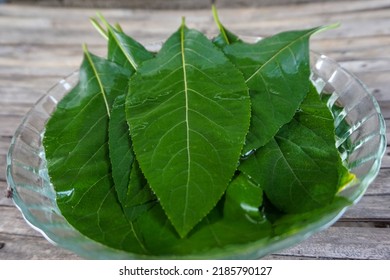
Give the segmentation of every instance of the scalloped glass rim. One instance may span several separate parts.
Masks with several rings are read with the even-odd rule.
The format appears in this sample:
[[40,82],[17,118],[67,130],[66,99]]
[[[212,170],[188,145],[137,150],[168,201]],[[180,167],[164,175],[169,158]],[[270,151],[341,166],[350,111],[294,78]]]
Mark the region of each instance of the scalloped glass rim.
[[[107,247],[84,236],[67,223],[56,204],[56,195],[49,178],[45,163],[45,156],[41,141],[46,121],[54,110],[58,101],[78,82],[78,72],[74,72],[69,76],[61,80],[42,97],[26,116],[13,137],[7,157],[7,181],[13,192],[13,200],[27,222],[50,242],[74,252],[82,257],[90,259],[231,259],[250,259],[263,257],[269,254],[299,243],[313,234],[330,226],[343,214],[348,207],[331,212],[317,221],[310,224],[293,233],[274,237],[266,241],[262,240],[242,245],[235,245],[228,250],[218,249],[202,254],[179,256],[143,256]],[[327,98],[328,106],[334,114],[336,129],[336,143],[345,164],[356,176],[358,181],[342,190],[339,195],[347,198],[354,204],[358,202],[378,173],[386,146],[385,123],[375,98],[371,95],[362,82],[335,62],[324,55],[311,52],[311,66],[312,72],[311,79],[323,98]]]

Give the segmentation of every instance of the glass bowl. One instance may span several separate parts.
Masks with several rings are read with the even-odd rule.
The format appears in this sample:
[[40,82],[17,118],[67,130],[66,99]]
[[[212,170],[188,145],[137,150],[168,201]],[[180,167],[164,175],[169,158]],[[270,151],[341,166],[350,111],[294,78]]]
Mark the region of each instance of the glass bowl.
[[[317,220],[310,220],[298,221],[294,229],[283,234],[274,236],[266,241],[262,240],[243,245],[238,245],[228,252],[221,250],[214,251],[206,255],[168,256],[142,256],[127,252],[109,248],[84,236],[67,223],[56,204],[56,194],[48,176],[42,139],[46,122],[56,107],[57,102],[78,83],[78,73],[75,72],[58,83],[43,96],[26,116],[14,135],[7,158],[7,181],[13,192],[13,200],[25,219],[32,227],[41,232],[46,239],[55,244],[74,252],[84,258],[91,259],[139,259],[152,258],[173,259],[177,258],[202,259],[250,259],[263,257],[269,254],[294,245],[315,233],[332,225],[344,212],[349,207],[344,205],[330,209]],[[378,105],[374,98],[359,80],[328,57],[312,52],[311,57],[312,81],[321,95],[325,99],[334,116],[336,131],[336,143],[345,164],[357,177],[358,181],[342,191],[339,195],[348,199],[352,205],[358,202],[379,171],[386,145],[385,132],[385,124]]]

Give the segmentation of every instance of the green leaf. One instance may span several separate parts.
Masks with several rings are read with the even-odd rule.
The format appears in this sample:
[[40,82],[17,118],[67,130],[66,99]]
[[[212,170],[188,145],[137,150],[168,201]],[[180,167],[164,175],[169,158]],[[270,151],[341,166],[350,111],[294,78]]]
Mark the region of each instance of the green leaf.
[[133,163],[135,159],[134,153],[133,153],[131,140],[129,134],[129,129],[125,115],[125,95],[121,95],[116,98],[112,107],[110,120],[109,121],[109,127],[108,131],[109,135],[109,144],[110,158],[112,166],[112,175],[119,200],[124,205],[127,195],[127,190],[130,178],[130,174]]
[[247,136],[244,153],[254,150],[264,145],[273,137],[280,127],[291,120],[300,104],[309,91],[310,82],[309,79],[310,72],[309,59],[309,37],[323,28],[314,28],[301,31],[289,31],[277,34],[271,37],[265,38],[254,44],[240,42],[228,45],[224,48],[224,52],[230,59],[243,73],[247,84],[250,90],[252,109],[251,127]]
[[212,42],[217,46],[222,49],[227,45],[237,42],[241,42],[241,41],[238,36],[233,33],[225,28],[222,24],[219,18],[216,7],[213,3],[212,7],[212,11],[214,20],[218,27],[220,31],[219,35],[214,38],[213,38]]
[[244,175],[239,173],[232,181],[229,185],[224,196],[207,216],[184,238],[180,238],[166,216],[160,205],[156,205],[148,212],[141,215],[137,220],[137,227],[140,231],[140,235],[149,252],[158,255],[167,255],[172,254],[176,255],[191,254],[202,252],[209,252],[213,250],[224,248],[228,248],[235,245],[244,244],[262,239],[266,239],[272,237],[272,228],[270,224],[259,210],[259,208],[262,203],[262,190]]
[[336,197],[333,202],[318,209],[314,209],[308,212],[292,214],[284,214],[279,216],[273,224],[274,235],[282,238],[288,235],[292,235],[296,234],[296,232],[308,227],[318,229],[318,225],[319,221],[324,221],[322,220],[327,219],[330,221],[334,221],[335,217],[345,208],[351,205],[350,201],[342,197]]
[[124,205],[124,209],[127,214],[127,217],[131,220],[133,220],[139,216],[139,215],[148,210],[155,205],[157,201],[156,197],[150,188],[145,177],[140,169],[137,161],[134,161],[131,171],[129,185],[127,190],[126,199],[122,205]]
[[109,38],[108,45],[108,54],[107,58],[126,68],[131,68],[136,71],[140,64],[149,59],[153,57],[153,54],[148,51],[139,43],[130,37],[123,33],[113,29],[109,29],[108,38]]
[[155,197],[147,185],[147,182],[139,168],[133,152],[132,144],[129,133],[129,129],[125,115],[125,95],[121,95],[116,98],[112,107],[111,116],[109,122],[109,149],[112,168],[112,176],[119,201],[126,216],[131,222],[143,212],[149,209],[153,204]]
[[129,124],[135,153],[141,168],[166,213],[178,232],[183,237],[213,208],[224,192],[237,166],[238,159],[249,127],[250,111],[249,95],[242,75],[214,45],[202,33],[186,28],[184,22],[180,29],[169,38],[155,58],[144,62],[130,81],[130,89],[126,104],[127,119]]
[[[129,129],[126,119],[125,108],[125,98],[129,89],[126,85],[123,89],[124,94],[117,97],[112,108],[109,129],[109,140],[110,156],[112,167],[112,175],[119,200],[128,219],[132,220],[137,217],[139,213],[146,210],[150,207],[149,200],[144,201],[144,204],[139,201],[140,204],[130,208],[128,204],[129,196],[135,193],[129,193],[129,185],[136,185],[143,178],[142,172],[134,171],[131,179],[130,177],[135,159],[132,147],[132,143],[130,138]],[[130,74],[128,78],[137,70],[138,65],[154,56],[149,52],[139,43],[122,32],[121,29],[114,29],[100,13],[99,17],[107,29],[108,47],[108,60],[112,61],[128,70]],[[137,175],[141,176],[142,178],[134,177]],[[151,192],[148,190],[148,194]]]
[[129,72],[113,63],[89,53],[85,47],[85,56],[79,72],[79,83],[57,104],[57,108],[47,123],[43,142],[45,150],[49,175],[57,194],[57,202],[62,214],[72,226],[88,237],[112,247],[125,250],[131,248],[134,252],[145,253],[145,248],[138,238],[134,225],[127,220],[118,202],[111,175],[108,141],[108,133],[109,111],[106,109],[111,107],[116,97],[123,94],[128,82]]
[[296,114],[291,122],[282,127],[273,139],[267,144],[258,150],[240,165],[239,169],[259,183],[272,203],[281,210],[290,213],[303,212],[322,207],[332,202],[338,190],[341,176],[345,176],[341,170],[345,169],[342,165],[340,157],[335,145],[334,126],[332,116],[327,106],[322,101],[313,86],[311,90],[300,107],[300,111]]
[[[127,69],[131,70],[136,71],[139,65],[145,61],[153,57],[153,54],[146,50],[144,46],[132,38],[125,34],[122,30],[120,26],[116,28],[112,27],[102,15],[98,14],[99,17],[107,29],[108,45],[108,50],[107,59],[116,63]],[[100,30],[101,28],[97,29]]]
[[[221,33],[212,39],[212,42],[217,46],[222,49],[227,45],[233,43],[238,42],[242,42],[242,40],[233,33],[226,29],[224,29],[224,31],[225,35],[224,35]],[[226,39],[225,37],[226,35]],[[227,40],[229,41],[226,41]]]
[[241,173],[236,177],[234,178],[227,188],[225,196],[224,215],[226,219],[236,220],[244,218],[249,220],[252,222],[265,220],[260,212],[259,209],[262,204],[263,192],[259,185],[256,184],[245,175]]
[[148,251],[155,255],[185,255],[201,253],[209,254],[216,250],[224,249],[225,250],[230,250],[236,246],[241,244],[245,244],[263,239],[266,240],[272,236],[272,226],[267,220],[255,221],[242,216],[238,219],[224,216],[223,212],[225,207],[231,207],[225,204],[222,199],[212,211],[184,238],[180,238],[166,216],[160,205],[157,205],[148,212],[141,216],[137,221],[137,226],[140,230],[140,235]]
[[101,36],[107,40],[108,40],[108,32],[107,32],[96,18],[90,18],[90,21],[91,23],[95,28],[101,35]]

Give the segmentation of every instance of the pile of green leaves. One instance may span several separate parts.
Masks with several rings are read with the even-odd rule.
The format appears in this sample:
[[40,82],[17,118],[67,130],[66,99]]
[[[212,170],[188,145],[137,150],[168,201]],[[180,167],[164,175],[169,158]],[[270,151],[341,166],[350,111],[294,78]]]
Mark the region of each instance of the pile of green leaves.
[[110,247],[144,255],[183,255],[204,253],[261,240],[265,243],[274,237],[288,234],[317,219],[329,211],[345,206],[346,202],[337,197],[337,192],[352,178],[341,161],[336,148],[332,115],[310,81],[309,50],[309,36],[328,27],[283,32],[254,43],[245,42],[222,26],[214,8],[212,9],[221,34],[211,40],[197,30],[187,28],[184,19],[179,29],[168,38],[157,53],[153,53],[123,32],[119,25],[112,26],[102,17],[91,21],[108,41],[107,59],[95,56],[84,45],[84,59],[79,70],[79,82],[58,104],[46,127],[44,144],[49,174],[56,191],[58,205],[67,221],[83,234]]

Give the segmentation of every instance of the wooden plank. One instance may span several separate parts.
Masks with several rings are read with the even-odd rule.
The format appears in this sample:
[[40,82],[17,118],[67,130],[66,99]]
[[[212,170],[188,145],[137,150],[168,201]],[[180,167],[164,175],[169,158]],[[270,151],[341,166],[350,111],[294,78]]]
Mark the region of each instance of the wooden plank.
[[385,77],[389,77],[390,71],[384,71],[378,72],[380,71],[376,72],[372,72],[354,73],[367,87],[370,92],[372,92],[374,96],[379,102],[384,101],[390,101],[390,96],[389,87],[388,89],[389,82],[388,78]]
[[390,259],[390,228],[361,228],[339,227],[332,227],[314,235],[304,242],[298,245],[288,249],[281,251],[274,255],[301,257],[309,257],[323,259],[386,259]]
[[[25,103],[22,101],[17,103],[11,102],[7,102],[5,101],[1,103],[4,105],[4,106],[2,110],[0,112],[0,116],[15,116],[24,117],[28,111],[32,108],[33,104],[29,103]],[[0,137],[2,137],[1,134]]]
[[[218,7],[233,7],[237,8],[254,7],[261,7],[266,10],[268,6],[275,6],[286,5],[290,8],[294,8],[295,4],[303,3],[306,5],[296,5],[303,10],[303,13],[308,13],[308,9],[312,13],[327,12],[334,13],[338,13],[341,9],[346,12],[354,12],[362,10],[371,10],[384,8],[388,7],[388,3],[386,0],[378,1],[367,1],[351,0],[347,1],[331,0],[312,0],[309,4],[307,0],[264,0],[260,1],[254,0],[242,0],[238,1],[234,0],[224,0],[218,2]],[[165,9],[172,8],[170,9],[197,8],[204,8],[208,9],[210,4],[210,0],[198,0],[200,1],[184,0],[156,1],[150,0],[135,0],[131,1],[115,0],[87,0],[83,1],[71,0],[8,0],[9,3],[20,3],[31,4],[31,1],[40,5],[65,6],[82,7],[89,7],[112,8],[118,7],[123,8],[137,8],[150,9],[154,8]],[[275,7],[268,7],[269,10]],[[161,3],[154,3],[156,2],[163,2]]]
[[[45,92],[44,90],[36,89],[32,88],[34,87],[29,88],[25,88],[23,87],[19,88],[16,83],[14,86],[6,87],[0,89],[0,96],[6,100],[8,101],[11,100],[16,103],[23,102],[31,104],[31,106],[36,103],[36,102]],[[60,79],[55,78],[52,83],[47,83],[53,85]],[[6,105],[6,102],[2,103],[2,104]],[[49,89],[52,86],[48,86]],[[12,96],[14,97],[12,100]]]
[[15,124],[21,123],[23,117],[22,116],[6,115],[8,116],[0,115],[0,123],[2,124],[1,131],[1,135],[4,136],[13,136],[17,128],[17,125],[15,127]]
[[383,57],[385,58],[378,57],[377,57],[369,59],[370,58],[357,58],[356,60],[352,59],[345,60],[341,63],[344,68],[347,69],[351,72],[358,73],[369,73],[386,72],[390,72],[390,57]]
[[367,195],[390,195],[390,180],[387,178],[390,178],[390,169],[381,168],[376,178],[373,182],[368,188],[366,194]]
[[27,223],[22,216],[20,212],[16,207],[12,206],[11,207],[7,206],[0,206],[0,212],[2,218],[0,222],[0,233],[5,234],[15,234],[19,235],[28,236],[42,237],[42,235],[27,224]]
[[14,207],[14,205],[12,199],[8,198],[7,195],[7,184],[5,180],[4,179],[0,179],[0,207],[4,206],[13,207]]
[[[210,4],[210,0],[200,0],[196,1],[188,0],[175,0],[165,1],[143,0],[134,0],[130,1],[118,0],[86,0],[82,1],[72,0],[8,0],[12,3],[35,3],[39,5],[74,7],[86,7],[107,8],[118,7],[122,8],[153,9],[178,9],[189,8],[194,9],[209,8]],[[260,1],[252,0],[242,0],[238,2],[233,0],[218,1],[218,5],[222,7],[229,7],[268,6],[305,3],[308,0],[264,0]],[[311,0],[315,2],[322,0]],[[334,0],[326,0],[329,1],[336,1]]]
[[362,198],[357,204],[350,207],[342,217],[342,221],[357,221],[355,220],[364,221],[386,221],[390,222],[390,195],[367,195],[362,197]]
[[[390,167],[390,147],[389,145],[386,149],[385,155],[384,155],[382,159],[381,168],[384,168],[389,169]],[[389,139],[388,137],[387,139]]]
[[[389,118],[385,118],[386,128],[386,132],[387,144],[389,147],[390,143],[390,120]],[[387,152],[384,157],[389,156],[388,152],[390,152],[390,151],[387,151]],[[384,111],[386,111],[386,106],[381,110]],[[382,102],[380,103],[381,107],[384,102]],[[387,102],[384,103],[387,104]],[[387,112],[383,112],[385,113]],[[390,101],[389,102],[390,104]]]
[[302,256],[285,255],[281,254],[280,254],[273,254],[266,256],[260,260],[319,260],[330,259],[328,258],[310,257]]
[[11,140],[11,137],[9,136],[0,135],[0,154],[2,155],[6,155],[8,151]]
[[[4,182],[6,181],[5,176],[6,178],[6,171],[5,173],[6,167],[6,155],[0,155],[0,163],[1,161],[0,170],[0,181],[4,181]],[[5,189],[4,192],[2,193],[5,193]]]
[[58,259],[80,259],[78,256],[64,249],[55,246],[50,243],[42,237],[27,236],[14,234],[5,234],[0,232],[0,259],[7,260],[17,260],[38,259],[40,260],[49,259],[53,260]]
[[[267,36],[278,31],[320,25],[337,22],[341,23],[341,27],[335,30],[324,32],[315,36],[323,38],[332,38],[336,37],[345,39],[366,36],[371,36],[372,34],[383,35],[387,34],[388,19],[388,6],[374,11],[366,12],[364,10],[354,13],[349,13],[343,8],[336,12],[329,11],[320,5],[306,5],[302,7],[297,6],[286,9],[265,9],[240,10],[240,12],[228,9],[220,11],[221,17],[227,27],[231,26],[231,30],[242,33],[257,31],[257,35]],[[311,7],[315,10],[314,11],[303,14],[301,9],[306,9]],[[356,26],[356,18],[359,18],[359,24]],[[358,27],[364,25],[364,29]],[[375,24],[372,23],[375,17]]]
[[[80,63],[76,63],[70,66],[64,65],[52,65],[51,67],[37,66],[35,67],[27,66],[23,68],[22,64],[13,66],[9,66],[8,68],[4,69],[0,69],[0,75],[13,75],[18,76],[41,77],[56,77],[52,82],[48,84],[46,89],[43,91],[45,92],[56,82],[58,82],[60,78],[67,76],[76,70],[77,70]],[[1,89],[0,95],[14,94],[18,88],[18,82],[15,82],[13,86],[7,86]],[[34,92],[38,91],[36,88],[35,90],[32,83],[30,88],[21,88],[22,90],[26,90],[30,89]]]
[[[378,103],[380,107],[381,111],[382,114],[385,119],[390,119],[390,100],[378,100],[377,98]],[[374,90],[374,96],[375,96],[378,94],[376,93],[381,94],[381,91],[379,90]],[[385,131],[387,131],[386,133],[388,136],[388,130]],[[386,120],[386,123],[388,123],[388,120]]]
[[[1,87],[10,88],[14,87],[21,92],[28,89],[35,89],[35,91],[46,92],[47,90],[61,79],[64,78],[64,74],[59,75],[55,73],[44,75],[24,74],[21,69],[23,66],[22,62],[14,68],[18,70],[13,74],[8,72],[0,75],[0,83]],[[7,91],[2,89],[1,94],[2,98],[2,102],[15,102],[19,101],[19,98],[10,98],[5,99],[7,96]],[[71,72],[66,71],[68,67],[63,65],[63,70],[60,72],[66,72],[65,76],[70,74],[76,70],[73,65],[68,68],[72,68]],[[8,98],[13,96],[8,95]],[[16,89],[14,92],[17,93]],[[25,102],[25,100],[20,100]],[[81,62],[81,56],[80,59]]]

